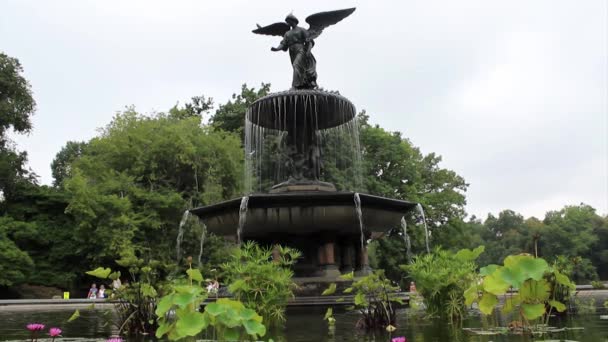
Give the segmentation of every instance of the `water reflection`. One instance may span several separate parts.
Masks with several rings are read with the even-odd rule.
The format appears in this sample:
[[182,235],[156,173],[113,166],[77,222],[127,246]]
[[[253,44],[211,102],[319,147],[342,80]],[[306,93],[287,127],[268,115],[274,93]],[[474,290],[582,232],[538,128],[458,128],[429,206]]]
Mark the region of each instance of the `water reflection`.
[[[433,320],[423,319],[418,316],[408,315],[409,311],[405,310],[400,311],[397,330],[391,333],[384,331],[366,334],[353,328],[359,316],[352,312],[336,312],[334,315],[337,321],[332,330],[323,319],[325,308],[288,309],[288,320],[285,328],[270,330],[270,336],[276,341],[287,341],[291,342],[318,341],[336,342],[341,341],[390,341],[391,337],[404,336],[410,341],[421,342],[442,342],[446,341],[463,342],[495,342],[536,341],[522,336],[471,336],[458,327],[437,319]],[[9,312],[0,310],[0,340],[28,339],[29,335],[25,328],[26,324],[32,322],[43,322],[47,327],[56,326],[62,328],[64,337],[107,338],[117,331],[112,324],[111,310],[102,310],[80,309],[81,317],[73,322],[65,323],[74,310],[19,311]],[[599,319],[600,314],[605,314],[607,310],[599,309],[593,314],[572,316],[563,318],[554,318],[550,325],[585,328],[581,330],[572,330],[561,333],[551,338],[591,342],[608,341],[608,321]],[[472,317],[462,323],[464,327],[482,327],[485,323],[478,317]],[[128,340],[131,342],[154,341],[149,337],[136,340]],[[213,338],[211,331],[207,337]]]

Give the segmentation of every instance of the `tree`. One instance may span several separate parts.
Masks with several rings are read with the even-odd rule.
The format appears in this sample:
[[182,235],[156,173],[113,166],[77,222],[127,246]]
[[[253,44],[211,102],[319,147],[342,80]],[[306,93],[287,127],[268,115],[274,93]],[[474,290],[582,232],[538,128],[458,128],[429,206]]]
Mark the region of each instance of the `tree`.
[[19,61],[15,58],[10,57],[3,53],[0,53],[0,135],[3,139],[5,133],[8,128],[12,128],[15,132],[26,133],[32,129],[30,117],[35,111],[36,104],[32,96],[30,84],[22,75],[23,69]]
[[87,145],[87,142],[82,142],[68,141],[64,147],[57,154],[51,165],[52,175],[54,179],[53,184],[55,186],[61,186],[64,180],[68,178],[72,175],[71,168],[72,163],[82,155]]
[[[99,136],[90,140],[82,155],[72,163],[72,175],[63,182],[70,199],[67,212],[75,217],[78,225],[74,232],[77,243],[77,252],[90,262],[110,264],[121,252],[128,251],[147,258],[169,262],[174,260],[175,240],[178,224],[183,211],[193,207],[215,203],[235,196],[241,192],[242,164],[243,155],[238,138],[235,134],[216,130],[208,126],[201,126],[201,117],[193,116],[183,118],[161,113],[153,116],[143,116],[131,108],[118,114]],[[189,225],[186,230],[183,249],[187,250],[198,249],[199,233],[195,233]]]
[[23,69],[18,60],[8,56],[0,52],[0,196],[6,199],[10,198],[11,194],[16,183],[23,180],[28,181],[32,180],[28,171],[25,167],[25,163],[27,159],[26,153],[17,151],[11,141],[6,134],[7,130],[11,129],[15,132],[20,133],[29,133],[32,127],[30,117],[34,113],[36,105],[32,96],[30,84],[22,75]]
[[242,142],[244,139],[244,133],[243,131],[245,119],[245,114],[249,106],[257,99],[266,95],[270,92],[270,84],[262,83],[259,89],[252,88],[248,88],[246,84],[242,85],[240,94],[233,94],[231,100],[224,104],[219,106],[218,110],[215,113],[210,119],[210,123],[215,127],[223,130],[240,134]]

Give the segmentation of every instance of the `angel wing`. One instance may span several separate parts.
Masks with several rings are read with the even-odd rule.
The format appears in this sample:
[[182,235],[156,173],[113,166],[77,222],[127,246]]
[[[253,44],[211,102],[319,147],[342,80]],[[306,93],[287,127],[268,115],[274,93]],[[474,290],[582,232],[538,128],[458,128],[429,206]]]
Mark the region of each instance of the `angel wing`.
[[273,24],[262,27],[261,28],[258,24],[258,28],[254,30],[252,30],[253,33],[266,35],[279,36],[283,37],[285,33],[290,30],[290,26],[285,22],[279,22]]
[[322,32],[326,27],[333,25],[337,23],[347,17],[354,12],[356,8],[345,9],[332,11],[322,12],[311,15],[304,20],[310,25],[308,30],[310,37],[309,39],[316,39]]

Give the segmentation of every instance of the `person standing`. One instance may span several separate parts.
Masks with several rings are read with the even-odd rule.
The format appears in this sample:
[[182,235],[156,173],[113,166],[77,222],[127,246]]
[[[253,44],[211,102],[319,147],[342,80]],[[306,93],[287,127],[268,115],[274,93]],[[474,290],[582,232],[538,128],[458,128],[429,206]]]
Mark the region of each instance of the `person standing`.
[[97,298],[101,299],[105,298],[105,287],[102,283],[99,288]]
[[97,284],[93,283],[87,295],[87,298],[90,299],[95,299],[97,298],[97,294],[98,290],[96,285]]

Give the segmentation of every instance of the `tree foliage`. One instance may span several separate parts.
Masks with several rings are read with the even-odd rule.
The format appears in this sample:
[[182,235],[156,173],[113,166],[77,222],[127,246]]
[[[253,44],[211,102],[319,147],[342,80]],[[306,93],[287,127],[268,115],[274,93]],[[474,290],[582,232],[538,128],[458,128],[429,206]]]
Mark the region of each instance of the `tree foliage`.
[[131,109],[119,114],[102,132],[100,136],[91,140],[82,154],[72,165],[72,176],[64,182],[70,200],[67,212],[74,216],[78,224],[74,234],[78,242],[78,252],[96,262],[107,261],[125,249],[148,255],[156,260],[167,260],[173,253],[175,239],[166,237],[176,236],[178,223],[182,212],[186,209],[216,202],[236,196],[240,191],[242,163],[242,154],[238,139],[232,134],[215,130],[206,126],[201,126],[200,117],[176,118],[170,115],[160,114],[151,117],[141,115]]
[[0,52],[0,136],[4,137],[5,131],[11,127],[15,132],[26,133],[30,131],[32,126],[30,117],[35,111],[36,104],[32,96],[31,88],[29,83],[22,75],[23,69],[19,61],[15,58],[10,57],[5,54]]

